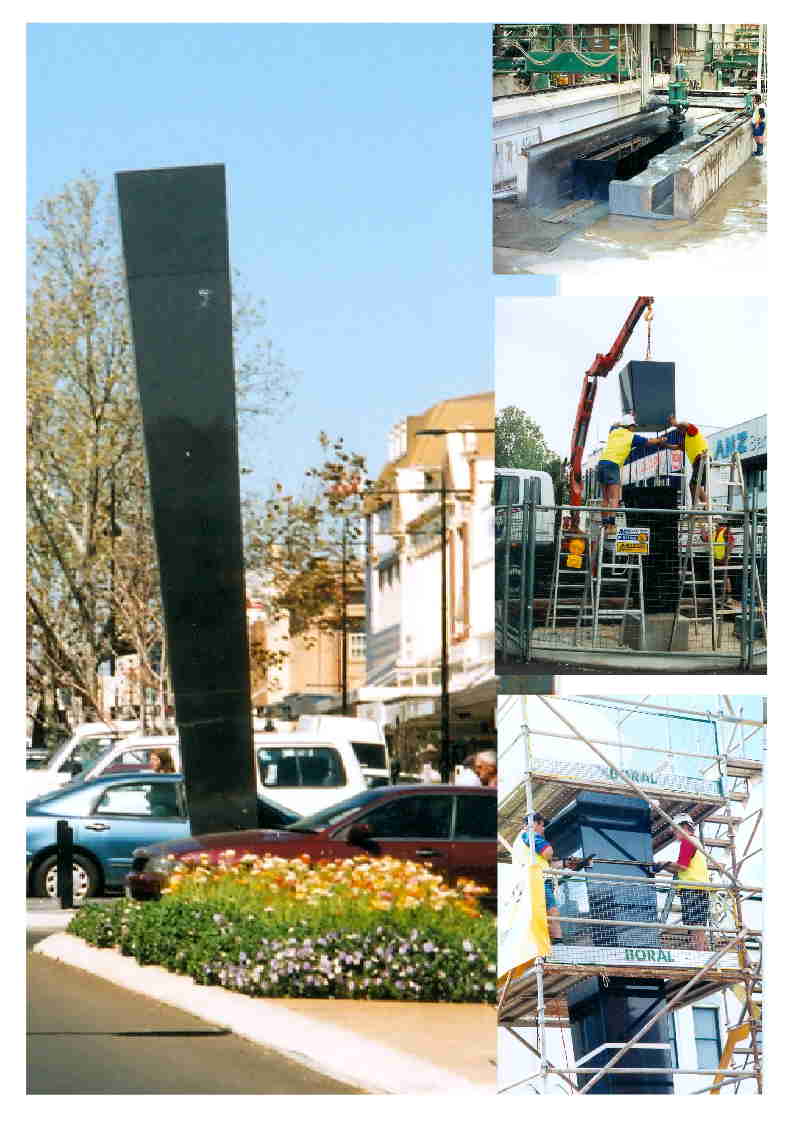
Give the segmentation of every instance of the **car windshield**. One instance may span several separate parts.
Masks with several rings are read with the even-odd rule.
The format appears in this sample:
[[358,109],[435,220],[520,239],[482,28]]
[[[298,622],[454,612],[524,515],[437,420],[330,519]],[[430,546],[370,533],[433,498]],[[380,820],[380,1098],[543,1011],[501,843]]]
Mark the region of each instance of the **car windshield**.
[[387,769],[386,753],[385,746],[377,743],[363,742],[351,742],[357,758],[363,768]]
[[495,482],[495,505],[501,505],[518,502],[518,478],[499,475],[496,475]]
[[286,829],[293,831],[317,832],[325,829],[340,821],[349,813],[383,796],[383,791],[380,787],[364,791],[311,815],[306,816],[293,823]]

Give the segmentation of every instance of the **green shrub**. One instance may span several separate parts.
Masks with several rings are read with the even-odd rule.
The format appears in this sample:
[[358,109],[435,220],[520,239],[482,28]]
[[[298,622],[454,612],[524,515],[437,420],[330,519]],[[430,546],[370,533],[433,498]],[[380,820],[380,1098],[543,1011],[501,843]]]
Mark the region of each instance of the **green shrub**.
[[168,896],[158,902],[136,903],[120,900],[107,907],[89,903],[78,911],[68,931],[99,947],[116,947],[142,964],[158,964],[204,985],[215,984],[250,995],[268,997],[343,997],[455,1002],[495,1002],[496,944],[494,916],[467,917],[458,912],[424,907],[389,914],[361,908],[353,901],[346,917],[337,906],[332,917],[318,909],[298,909],[294,903],[277,912],[259,909],[245,885],[218,884],[216,892],[206,886],[199,898]]

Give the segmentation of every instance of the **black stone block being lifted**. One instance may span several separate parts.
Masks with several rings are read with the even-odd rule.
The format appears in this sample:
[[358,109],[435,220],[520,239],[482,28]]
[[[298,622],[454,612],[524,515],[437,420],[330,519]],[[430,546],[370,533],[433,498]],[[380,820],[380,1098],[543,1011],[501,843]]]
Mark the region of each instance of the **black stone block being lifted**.
[[118,173],[117,182],[132,327],[147,456],[163,606],[191,828],[194,833],[256,827],[256,784],[253,755],[249,671],[244,585],[224,167],[208,166]]
[[669,362],[631,361],[620,371],[619,378],[623,409],[634,414],[638,431],[658,431],[666,428],[669,416],[675,414],[675,364]]

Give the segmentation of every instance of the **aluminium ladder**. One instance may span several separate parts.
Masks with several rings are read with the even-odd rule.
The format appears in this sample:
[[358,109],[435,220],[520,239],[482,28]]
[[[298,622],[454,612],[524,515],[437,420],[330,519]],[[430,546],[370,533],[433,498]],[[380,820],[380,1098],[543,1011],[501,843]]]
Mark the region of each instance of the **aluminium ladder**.
[[[669,649],[673,646],[680,619],[690,620],[697,635],[699,622],[706,621],[710,624],[712,650],[717,650],[721,644],[723,617],[735,614],[738,608],[727,606],[726,584],[730,573],[743,571],[743,562],[716,567],[713,550],[716,521],[726,513],[712,509],[711,469],[713,463],[708,451],[701,458],[696,479],[696,492],[701,485],[705,490],[706,499],[701,514],[692,514],[681,518],[679,542],[685,557],[680,567],[680,580],[677,607],[670,636]],[[733,490],[737,490],[740,503],[737,513],[746,511],[746,493],[742,467],[739,454],[734,452],[729,462],[730,478],[728,482],[728,512],[732,511]],[[743,550],[749,549],[753,560],[751,576],[753,591],[757,592],[763,629],[766,634],[766,619],[753,542],[750,530],[750,541],[743,544]],[[698,533],[700,546],[707,545],[707,577],[698,577],[695,550]],[[703,521],[707,528],[704,539],[702,529]],[[720,580],[720,588],[717,593],[717,573]],[[705,585],[707,589],[700,591],[699,587]]]
[[[624,644],[625,627],[629,617],[638,618],[640,637],[639,650],[645,650],[645,623],[644,578],[641,554],[630,555],[623,560],[617,560],[614,542],[606,538],[606,527],[601,522],[594,550],[589,539],[591,561],[587,568],[587,577],[577,623],[577,631],[591,626],[592,644],[597,646],[601,624],[616,621],[620,622],[619,643]],[[601,607],[605,596],[612,602],[621,596],[622,607]]]

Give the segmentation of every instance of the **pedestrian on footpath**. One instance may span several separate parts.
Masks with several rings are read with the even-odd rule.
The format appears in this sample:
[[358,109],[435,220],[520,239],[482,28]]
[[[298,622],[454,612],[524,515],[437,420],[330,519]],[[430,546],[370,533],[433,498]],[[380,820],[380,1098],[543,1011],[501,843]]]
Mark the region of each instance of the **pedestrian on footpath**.
[[483,750],[476,754],[473,766],[473,770],[478,777],[482,786],[491,787],[497,787],[497,753],[493,750]]

